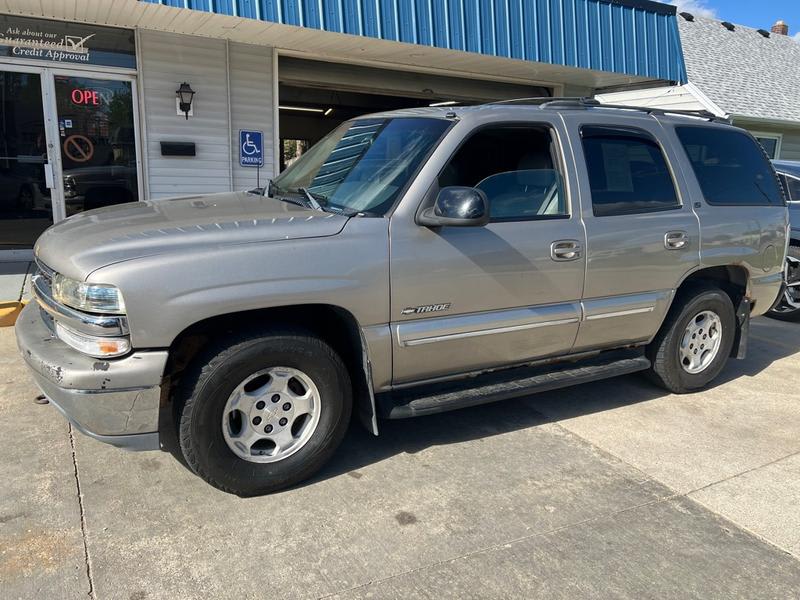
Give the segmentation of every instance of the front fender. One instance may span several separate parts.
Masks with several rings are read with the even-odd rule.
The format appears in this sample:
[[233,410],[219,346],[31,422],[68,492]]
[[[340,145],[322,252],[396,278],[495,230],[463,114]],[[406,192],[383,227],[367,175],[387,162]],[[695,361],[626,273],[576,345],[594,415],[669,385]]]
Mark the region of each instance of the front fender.
[[179,334],[193,324],[221,315],[275,307],[320,304],[339,306],[353,315],[362,327],[388,323],[389,316],[388,220],[377,218],[352,218],[341,234],[333,236],[274,242],[211,246],[200,251],[164,253],[117,263],[94,271],[88,281],[116,284],[124,294],[133,348],[168,348]]

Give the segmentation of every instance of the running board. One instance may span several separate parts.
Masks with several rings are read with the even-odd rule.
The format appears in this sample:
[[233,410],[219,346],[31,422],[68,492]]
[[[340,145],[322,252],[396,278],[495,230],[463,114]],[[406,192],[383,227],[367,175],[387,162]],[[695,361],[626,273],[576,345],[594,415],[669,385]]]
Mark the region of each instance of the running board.
[[420,386],[379,394],[376,399],[380,416],[391,419],[400,419],[443,412],[561,388],[628,374],[648,369],[651,363],[639,350],[606,352],[577,362],[568,362],[506,369],[455,381]]

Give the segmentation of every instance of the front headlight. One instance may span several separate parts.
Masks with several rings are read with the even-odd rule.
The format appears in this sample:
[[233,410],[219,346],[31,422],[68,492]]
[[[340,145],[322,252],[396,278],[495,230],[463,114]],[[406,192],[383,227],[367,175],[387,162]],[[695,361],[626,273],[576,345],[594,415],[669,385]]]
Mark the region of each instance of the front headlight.
[[76,309],[92,313],[125,314],[125,304],[120,290],[113,285],[101,284],[93,284],[77,281],[60,274],[54,274],[52,281],[52,294],[56,301]]

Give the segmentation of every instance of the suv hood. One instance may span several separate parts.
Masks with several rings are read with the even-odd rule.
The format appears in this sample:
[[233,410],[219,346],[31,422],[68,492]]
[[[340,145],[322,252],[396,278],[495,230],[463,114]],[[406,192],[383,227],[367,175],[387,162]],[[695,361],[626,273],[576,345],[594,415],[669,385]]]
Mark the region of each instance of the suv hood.
[[314,210],[249,192],[235,192],[209,195],[174,198],[117,205],[77,214],[45,231],[35,245],[35,256],[53,269],[70,277],[83,279],[96,269],[117,262],[173,251],[191,251],[191,248],[277,241],[337,235],[343,228],[349,217]]

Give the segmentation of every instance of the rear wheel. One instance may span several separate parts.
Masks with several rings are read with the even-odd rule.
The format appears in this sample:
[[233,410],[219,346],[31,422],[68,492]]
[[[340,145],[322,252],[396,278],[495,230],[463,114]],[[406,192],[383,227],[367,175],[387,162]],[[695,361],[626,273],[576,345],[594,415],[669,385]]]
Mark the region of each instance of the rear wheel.
[[676,301],[660,331],[647,349],[647,354],[652,363],[650,373],[652,380],[673,393],[685,393],[702,388],[712,381],[723,369],[731,352],[736,332],[735,312],[730,297],[721,289],[709,287],[699,287],[681,295],[682,299]]
[[791,321],[800,321],[800,247],[796,246],[791,246],[788,248],[784,273],[784,285],[781,294],[776,302],[767,313],[767,316],[780,320]]
[[217,488],[243,496],[265,494],[287,487],[309,477],[327,461],[340,443],[348,425],[351,409],[351,388],[350,379],[342,361],[327,343],[314,336],[297,330],[240,337],[211,349],[198,359],[185,375],[178,398],[179,440],[186,461],[197,474]]

